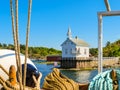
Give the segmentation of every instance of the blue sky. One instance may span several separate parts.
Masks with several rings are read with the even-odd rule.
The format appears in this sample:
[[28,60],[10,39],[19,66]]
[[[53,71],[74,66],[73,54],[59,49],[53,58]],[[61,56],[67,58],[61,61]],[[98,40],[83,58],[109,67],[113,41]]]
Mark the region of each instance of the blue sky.
[[[72,35],[73,37],[77,36],[90,44],[90,47],[97,47],[98,45],[98,25],[97,12],[102,11],[106,11],[105,5],[104,4],[104,0],[32,0],[32,5],[31,22],[30,35],[29,42],[29,46],[42,46],[46,47],[60,49],[61,51],[61,46],[60,46],[67,37],[66,35],[69,26],[71,27]],[[1,0],[0,7],[0,43],[13,44],[12,32],[10,10],[10,0]],[[103,40],[103,45],[105,45],[107,41],[109,41],[113,42],[118,39],[120,39],[120,16],[116,16],[118,17],[104,17],[103,20],[104,21],[103,26]],[[26,32],[27,16],[28,4],[28,0],[19,0],[19,34],[20,42],[21,44],[25,44],[25,36]],[[112,10],[120,10],[120,0],[109,0],[110,4]]]

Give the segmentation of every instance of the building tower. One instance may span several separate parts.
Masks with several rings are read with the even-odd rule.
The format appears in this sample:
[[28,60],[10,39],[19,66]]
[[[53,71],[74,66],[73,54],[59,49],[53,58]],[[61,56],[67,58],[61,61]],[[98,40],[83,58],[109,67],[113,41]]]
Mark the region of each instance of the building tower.
[[70,26],[68,29],[67,36],[68,38],[72,38],[71,30]]

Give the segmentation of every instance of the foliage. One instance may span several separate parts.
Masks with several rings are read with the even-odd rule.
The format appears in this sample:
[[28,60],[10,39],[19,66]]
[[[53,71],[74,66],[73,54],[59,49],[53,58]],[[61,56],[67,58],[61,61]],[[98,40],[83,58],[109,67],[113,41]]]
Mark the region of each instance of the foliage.
[[[54,48],[40,47],[29,47],[28,50],[29,58],[36,59],[46,59],[46,56],[49,55],[61,55],[61,51],[59,50],[54,49]],[[10,44],[6,45],[8,44],[1,44],[0,42],[0,49],[9,49],[14,50],[14,45]],[[20,44],[22,45],[20,45],[20,50],[22,54],[25,54],[25,45]]]
[[[120,40],[118,40],[112,43],[108,41],[109,42],[107,42],[105,47],[103,47],[103,56],[106,57],[116,57],[120,56]],[[98,54],[98,49],[96,48],[91,48],[90,50],[90,54],[93,56],[97,56]]]
[[98,53],[98,49],[96,48],[91,48],[90,51],[91,56],[97,57]]

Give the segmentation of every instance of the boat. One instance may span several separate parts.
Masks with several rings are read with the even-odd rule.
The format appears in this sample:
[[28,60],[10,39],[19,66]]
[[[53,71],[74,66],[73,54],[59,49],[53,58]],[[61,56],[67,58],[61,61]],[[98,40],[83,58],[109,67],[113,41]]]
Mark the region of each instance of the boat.
[[[15,55],[15,51],[13,50],[4,49],[0,49],[0,75],[6,82],[9,78],[10,77],[6,74],[2,68],[3,68],[7,71],[5,72],[9,72],[9,69],[11,65],[14,65],[17,72],[16,60]],[[34,74],[36,77],[37,78],[39,73],[40,73],[32,61],[28,58],[27,59],[27,71],[26,78],[30,80],[29,81],[27,80],[26,79],[26,83],[29,83],[29,85],[25,85],[30,87],[31,84],[32,86],[33,81],[29,79],[33,78],[31,77],[33,76],[30,77],[31,74]],[[22,54],[20,54],[21,63],[22,69],[23,67],[22,72],[24,71],[24,64],[25,56]],[[0,86],[1,89],[3,87],[1,86]]]
[[42,76],[42,75],[38,70],[34,64],[33,64],[31,60],[27,58],[28,56],[28,42],[30,26],[30,18],[31,12],[32,0],[29,0],[28,11],[28,18],[27,25],[26,36],[26,40],[25,55],[21,54],[20,51],[20,47],[18,29],[18,0],[15,0],[15,5],[14,5],[12,0],[10,0],[11,19],[12,23],[13,40],[14,42],[14,50],[2,49],[0,49],[0,86],[0,90],[40,90],[40,80]]

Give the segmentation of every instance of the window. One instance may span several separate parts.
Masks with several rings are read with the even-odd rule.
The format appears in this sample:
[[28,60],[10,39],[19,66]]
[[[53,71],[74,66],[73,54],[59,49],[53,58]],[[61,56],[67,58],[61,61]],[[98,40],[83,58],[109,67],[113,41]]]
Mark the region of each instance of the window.
[[64,44],[66,45],[66,41]]
[[65,54],[68,54],[68,50],[66,48],[65,50]]
[[88,53],[86,51],[88,50],[84,49],[84,54]]
[[77,48],[75,48],[75,53],[77,50]]
[[72,49],[71,47],[70,52],[72,55]]
[[80,52],[80,48],[78,48],[78,53],[81,54]]

